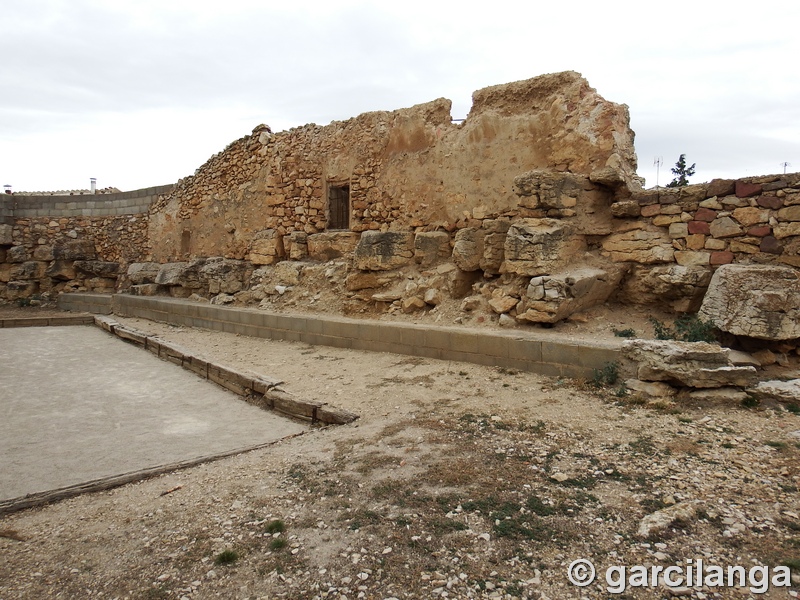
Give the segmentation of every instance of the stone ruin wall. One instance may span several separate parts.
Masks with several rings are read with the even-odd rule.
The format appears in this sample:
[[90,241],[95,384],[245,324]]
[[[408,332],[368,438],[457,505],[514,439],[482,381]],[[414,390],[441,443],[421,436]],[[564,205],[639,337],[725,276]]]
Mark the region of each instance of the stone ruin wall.
[[513,189],[513,177],[532,169],[550,169],[585,174],[611,166],[633,181],[636,167],[632,133],[628,128],[628,108],[605,101],[577,73],[564,73],[476,91],[472,110],[463,125],[451,122],[450,101],[443,99],[392,112],[374,112],[325,126],[310,125],[275,134],[262,125],[201,167],[195,175],[179,182],[174,192],[151,210],[150,232],[155,260],[162,261],[211,256],[245,259],[254,234],[273,229],[279,237],[300,231],[310,236],[327,230],[327,193],[329,185],[349,185],[351,207],[350,231],[358,233],[366,230],[453,231],[475,220],[524,217],[533,214],[519,204]]
[[120,273],[124,273],[129,264],[146,259],[148,254],[147,225],[149,208],[159,195],[172,189],[170,185],[127,192],[77,196],[49,196],[11,195],[0,198],[5,220],[0,222],[0,298],[12,301],[43,297],[54,298],[58,293],[73,291],[113,292],[116,288]]
[[[608,298],[628,303],[657,304],[678,312],[697,311],[715,267],[730,263],[780,263],[800,267],[800,201],[799,174],[709,182],[680,189],[643,190],[636,175],[636,160],[626,107],[603,100],[579,75],[569,72],[478,90],[465,123],[451,122],[449,101],[442,99],[394,112],[374,112],[325,126],[310,125],[275,134],[264,124],[213,157],[192,175],[153,196],[148,213],[123,216],[41,216],[13,219],[0,234],[0,296],[13,300],[44,292],[130,290],[134,293],[207,296],[226,295],[225,301],[258,302],[297,280],[303,265],[332,259],[345,260],[347,270],[335,292],[366,302],[408,312],[437,305],[440,293],[464,300],[465,311],[482,304],[487,311],[528,322],[554,322]],[[350,228],[341,232],[328,229],[328,187],[349,185]],[[399,270],[415,268],[414,283],[397,291]],[[271,268],[283,273],[267,291]]]

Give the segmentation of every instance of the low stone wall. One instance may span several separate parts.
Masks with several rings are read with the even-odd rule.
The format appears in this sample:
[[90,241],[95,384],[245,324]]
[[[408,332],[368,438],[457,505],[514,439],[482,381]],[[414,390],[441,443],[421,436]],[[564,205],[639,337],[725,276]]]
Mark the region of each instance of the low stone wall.
[[[555,377],[592,378],[595,369],[602,369],[608,362],[623,361],[620,342],[568,343],[527,332],[506,332],[445,327],[429,327],[400,323],[389,323],[336,317],[277,314],[253,309],[233,308],[168,298],[139,297],[118,294],[111,297],[113,314],[147,319],[178,325],[198,327],[243,335],[376,352],[384,352],[518,369]],[[100,303],[95,295],[70,294],[59,296],[59,307],[70,310],[89,311]]]

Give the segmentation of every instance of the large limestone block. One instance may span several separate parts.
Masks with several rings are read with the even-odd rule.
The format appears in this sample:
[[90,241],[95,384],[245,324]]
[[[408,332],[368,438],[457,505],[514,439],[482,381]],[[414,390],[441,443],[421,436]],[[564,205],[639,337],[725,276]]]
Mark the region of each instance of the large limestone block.
[[88,261],[78,260],[74,262],[75,268],[80,272],[102,278],[115,278],[119,270],[119,263],[115,262],[94,260]]
[[8,224],[0,224],[0,246],[9,246],[13,244],[12,238],[12,234],[13,230],[12,226]]
[[433,231],[431,232],[423,232],[417,233],[414,239],[414,256],[415,262],[424,268],[434,265],[449,257],[451,253],[450,242],[450,234],[444,231]]
[[616,290],[625,270],[612,266],[606,269],[591,268],[587,267],[552,276],[541,276],[532,278],[527,289],[527,296],[518,309],[517,320],[539,323],[555,323],[565,319],[575,313],[605,302]]
[[712,275],[711,267],[705,266],[657,265],[653,266],[636,266],[626,280],[618,298],[625,303],[640,304],[654,304],[665,305],[678,312],[695,312],[699,309]]
[[786,266],[729,264],[720,266],[713,276],[699,312],[700,317],[712,321],[718,329],[732,334],[770,340],[786,340],[800,337],[800,274],[796,269]]
[[501,271],[505,273],[514,273],[526,276],[535,276],[553,273],[572,262],[585,248],[585,242],[582,236],[574,236],[572,228],[564,222],[554,219],[523,219],[512,224],[507,232],[504,249],[505,258]]
[[460,230],[456,233],[452,255],[453,261],[460,270],[469,272],[481,269],[480,264],[484,254],[484,240],[485,234],[483,230],[478,228],[465,228]]
[[308,236],[305,232],[295,231],[284,236],[283,241],[285,250],[288,257],[292,260],[305,260],[308,256]]
[[20,299],[28,298],[37,293],[40,284],[36,281],[9,281],[6,285],[5,299],[12,301]]
[[57,243],[53,249],[53,254],[55,259],[70,260],[93,260],[97,258],[97,254],[93,240],[70,240]]
[[73,261],[55,260],[49,266],[46,271],[45,275],[53,280],[62,281],[68,281],[76,279],[77,273]]
[[344,231],[342,232],[326,232],[317,234],[309,235],[307,241],[308,256],[310,259],[324,262],[338,258],[353,252],[360,239],[360,235],[356,232]]
[[216,257],[208,260],[199,270],[199,279],[208,289],[209,293],[214,294],[224,293],[233,294],[244,289],[245,283],[249,280],[252,270],[251,262]]
[[[154,282],[165,286],[185,288],[187,290],[199,289],[204,286],[201,279],[200,270],[207,261],[204,259],[197,259],[190,262],[182,262],[166,263],[161,266]],[[175,295],[180,295],[177,291],[169,293]]]
[[682,342],[666,340],[637,340],[625,341],[622,348],[623,355],[637,363],[637,378],[643,381],[662,381],[681,386],[697,388],[744,387],[752,384],[756,378],[756,369],[751,366],[734,366],[729,357],[729,350],[716,344],[701,342]]
[[505,242],[511,222],[504,219],[484,221],[483,226],[485,233],[483,240],[484,249],[483,256],[480,261],[480,267],[485,273],[492,274],[499,274],[505,257]]
[[366,231],[362,233],[361,238],[354,251],[354,267],[360,270],[369,271],[391,270],[407,265],[414,256],[414,234],[410,232],[403,232],[391,231],[387,232],[375,231]]
[[800,379],[792,379],[794,380],[784,381],[776,380],[759,382],[756,386],[747,390],[750,395],[760,400],[765,400],[778,401],[788,403],[800,403]]
[[27,261],[14,265],[10,271],[10,280],[17,280],[22,281],[40,279],[44,277],[47,267],[47,263],[39,261]]
[[283,239],[279,232],[273,229],[268,229],[257,232],[254,236],[251,242],[248,256],[248,260],[254,264],[259,265],[269,265],[277,263],[284,258],[285,254]]
[[31,259],[31,254],[25,246],[13,246],[6,251],[6,262],[11,263],[22,263]]
[[136,285],[147,284],[154,284],[161,266],[159,263],[151,262],[142,262],[140,263],[131,263],[128,268],[127,274],[132,284]]
[[603,242],[602,247],[605,252],[609,254],[612,261],[617,262],[633,262],[643,264],[652,264],[673,262],[674,256],[674,250],[671,239],[666,231],[662,230],[633,229],[633,230],[611,234]]

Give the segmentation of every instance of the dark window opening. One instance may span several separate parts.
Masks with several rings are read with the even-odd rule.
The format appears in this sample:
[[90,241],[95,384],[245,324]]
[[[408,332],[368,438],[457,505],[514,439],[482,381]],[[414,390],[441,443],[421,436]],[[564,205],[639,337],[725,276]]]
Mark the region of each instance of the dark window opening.
[[327,229],[349,229],[350,225],[350,192],[349,185],[330,185],[328,192],[328,201],[329,207],[328,224]]

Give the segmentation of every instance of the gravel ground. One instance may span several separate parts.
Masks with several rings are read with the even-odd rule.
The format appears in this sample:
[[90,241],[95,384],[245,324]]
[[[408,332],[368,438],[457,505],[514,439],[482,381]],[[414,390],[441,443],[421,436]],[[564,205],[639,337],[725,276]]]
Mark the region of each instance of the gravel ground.
[[[278,598],[669,598],[797,598],[800,563],[800,417],[793,407],[651,403],[592,385],[482,366],[271,341],[127,319],[126,323],[215,357],[219,362],[283,379],[287,390],[303,398],[322,400],[362,415],[351,425],[318,429],[271,447],[111,490],[0,518],[0,599],[69,598],[218,598],[255,599]],[[630,587],[622,594],[610,594],[605,569],[614,566],[695,566],[700,558],[707,565],[775,568],[784,563],[794,566],[794,587],[773,586],[765,595],[729,587]],[[579,557],[593,561],[599,575],[594,584],[578,589],[567,579],[567,566]],[[658,523],[639,532],[646,515]]]

